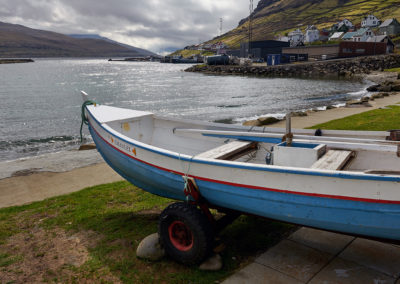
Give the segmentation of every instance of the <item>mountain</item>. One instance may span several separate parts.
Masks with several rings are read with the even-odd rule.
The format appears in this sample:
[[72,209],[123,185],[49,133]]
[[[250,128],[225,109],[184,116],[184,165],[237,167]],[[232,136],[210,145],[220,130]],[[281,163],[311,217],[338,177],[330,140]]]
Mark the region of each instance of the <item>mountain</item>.
[[87,38],[98,39],[102,40],[122,46],[134,51],[138,52],[142,56],[158,56],[157,54],[145,49],[140,48],[117,42],[117,41],[112,40],[105,37],[103,37],[97,34],[71,34],[67,36],[69,36],[75,38]]
[[[370,1],[362,0],[260,0],[256,8],[252,14],[253,22],[253,40],[258,40],[273,39],[280,34],[282,35],[297,28],[305,29],[309,25],[314,25],[318,28],[329,28],[335,23],[345,18],[349,19],[353,24],[358,25],[361,23],[363,17],[369,14],[373,14],[383,21],[389,18],[395,18],[400,19],[400,9],[399,0],[374,0]],[[241,41],[248,41],[248,28],[249,24],[248,17],[240,21],[238,27],[208,42],[211,43],[221,41],[233,48],[239,48]]]
[[0,57],[4,58],[7,57],[19,58],[24,57],[139,57],[148,55],[149,51],[143,52],[139,49],[129,46],[124,46],[119,43],[104,40],[100,38],[76,38],[62,34],[53,32],[29,28],[24,26],[0,22]]

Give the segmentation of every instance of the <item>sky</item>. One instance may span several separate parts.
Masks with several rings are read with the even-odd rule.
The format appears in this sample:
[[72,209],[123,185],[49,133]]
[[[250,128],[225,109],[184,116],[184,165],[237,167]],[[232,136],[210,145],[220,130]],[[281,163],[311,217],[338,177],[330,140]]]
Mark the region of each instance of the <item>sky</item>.
[[[249,0],[0,0],[0,21],[15,24],[20,24],[31,28],[48,30],[66,34],[97,34],[124,43],[156,52],[161,54],[205,41],[219,35],[220,18],[223,18],[223,33],[235,28],[240,20],[248,16],[249,12]],[[259,0],[254,0],[255,9]]]

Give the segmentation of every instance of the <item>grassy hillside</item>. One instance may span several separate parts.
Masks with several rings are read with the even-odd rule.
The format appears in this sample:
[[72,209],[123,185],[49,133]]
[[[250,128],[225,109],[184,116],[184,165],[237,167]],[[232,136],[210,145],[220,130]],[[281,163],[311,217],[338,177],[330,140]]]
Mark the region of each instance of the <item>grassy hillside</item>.
[[[335,23],[345,18],[349,19],[355,25],[360,24],[363,16],[373,13],[377,17],[382,20],[389,18],[396,18],[400,19],[400,9],[399,0],[374,0],[370,1],[362,0],[261,0],[258,5],[253,14],[253,40],[259,40],[272,39],[279,34],[284,34],[299,27],[304,30],[309,25],[315,25],[319,28],[329,28]],[[248,39],[248,19],[242,19],[238,27],[219,37],[215,38],[211,42],[222,41],[235,49],[240,46],[240,42]]]
[[21,25],[17,25],[0,22],[0,58],[13,57],[13,58],[28,57],[127,57],[142,56],[142,54],[136,50],[133,50],[114,42],[109,42],[102,39],[88,38],[75,38],[54,32],[32,29]]

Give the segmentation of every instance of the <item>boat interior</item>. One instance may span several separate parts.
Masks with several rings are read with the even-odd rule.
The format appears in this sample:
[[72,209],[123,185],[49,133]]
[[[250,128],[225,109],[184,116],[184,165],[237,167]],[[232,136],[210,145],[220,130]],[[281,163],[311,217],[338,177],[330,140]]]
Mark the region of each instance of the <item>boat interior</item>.
[[272,166],[281,166],[340,171],[341,170],[363,172],[367,174],[392,175],[400,175],[399,141],[386,141],[387,132],[368,134],[363,133],[349,132],[337,132],[337,137],[327,136],[314,136],[310,130],[308,135],[297,134],[293,130],[294,138],[285,139],[285,133],[281,130],[273,132],[258,127],[252,128],[242,126],[200,122],[159,117],[151,113],[144,113],[126,118],[107,121],[106,125],[126,137],[135,140],[166,150],[200,159],[215,159]]

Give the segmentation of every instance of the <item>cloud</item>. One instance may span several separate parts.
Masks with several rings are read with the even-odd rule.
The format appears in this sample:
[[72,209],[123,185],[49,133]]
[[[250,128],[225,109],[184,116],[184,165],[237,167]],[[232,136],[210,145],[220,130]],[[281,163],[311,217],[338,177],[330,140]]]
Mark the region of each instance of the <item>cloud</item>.
[[133,0],[105,0],[101,1],[95,0],[0,0],[0,21],[24,25],[34,28],[50,30],[62,33],[96,33],[118,41],[157,52],[162,52],[167,48],[175,47],[180,48],[190,44],[195,44],[213,38],[219,34],[219,18],[223,17],[223,33],[237,26],[238,21],[248,15],[248,0],[204,0],[200,1],[190,0],[149,0],[145,1]]

